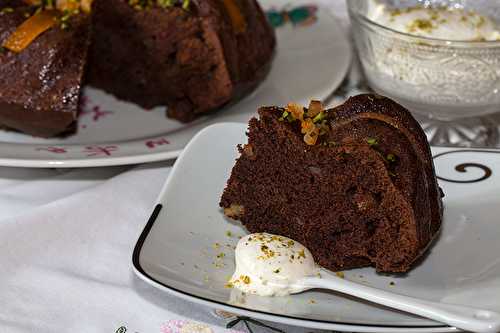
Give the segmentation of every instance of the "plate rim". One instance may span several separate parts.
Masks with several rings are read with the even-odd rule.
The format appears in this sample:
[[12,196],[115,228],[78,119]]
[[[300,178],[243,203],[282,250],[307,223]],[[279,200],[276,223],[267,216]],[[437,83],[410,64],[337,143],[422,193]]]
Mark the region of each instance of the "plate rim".
[[405,325],[382,325],[355,323],[350,323],[312,319],[308,319],[258,310],[250,309],[213,300],[183,291],[168,285],[156,279],[152,276],[142,267],[140,257],[143,246],[159,215],[166,205],[157,201],[154,208],[134,247],[132,257],[132,266],[135,273],[139,278],[149,284],[170,294],[188,301],[208,306],[214,308],[214,307],[231,312],[236,312],[261,319],[276,322],[276,316],[290,322],[283,324],[321,329],[338,330],[355,329],[355,332],[374,332],[374,329],[384,332],[456,332],[456,328],[444,324],[404,326]]
[[[140,279],[153,286],[168,293],[194,303],[202,304],[212,308],[217,308],[250,316],[265,320],[303,327],[333,330],[354,330],[357,332],[457,332],[456,328],[444,324],[428,325],[413,325],[413,326],[393,324],[386,325],[374,324],[350,323],[312,319],[308,319],[263,311],[250,309],[213,300],[183,291],[171,286],[156,279],[152,276],[142,267],[140,258],[143,247],[161,211],[166,209],[167,203],[163,200],[171,179],[180,163],[176,163],[171,170],[155,202],[154,208],[139,236],[134,247],[132,255],[132,267],[135,273]],[[206,127],[197,133],[186,146],[179,158],[179,162],[190,149],[189,148],[204,132],[213,130],[217,127],[236,126],[244,128],[245,123],[233,122],[221,122]],[[441,149],[468,150],[467,148],[451,147],[436,147]],[[500,149],[482,149],[478,148],[473,150],[482,151],[500,151]],[[282,321],[277,321],[278,317]]]
[[0,158],[0,167],[15,167],[39,169],[50,168],[82,168],[105,167],[109,167],[127,165],[133,165],[145,163],[150,163],[169,160],[178,158],[184,149],[175,149],[177,150],[159,152],[147,154],[142,154],[104,158],[85,158],[55,159],[24,159]]

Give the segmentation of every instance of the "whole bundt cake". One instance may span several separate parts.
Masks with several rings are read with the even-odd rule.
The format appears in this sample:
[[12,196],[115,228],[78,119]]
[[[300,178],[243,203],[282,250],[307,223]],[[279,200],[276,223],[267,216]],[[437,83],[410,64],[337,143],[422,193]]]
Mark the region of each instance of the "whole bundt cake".
[[265,107],[259,110],[260,118],[250,120],[247,144],[239,147],[241,155],[237,160],[219,203],[227,216],[241,221],[250,232],[265,232],[286,236],[301,242],[310,250],[319,264],[331,270],[341,270],[372,265],[380,272],[406,272],[425,251],[439,232],[442,218],[442,194],[437,184],[430,149],[423,131],[407,110],[390,99],[376,95],[361,95],[349,99],[344,105],[325,111],[319,102],[312,102],[308,109],[292,103],[285,108]]
[[167,104],[169,117],[186,122],[194,119],[201,114],[217,109],[249,92],[259,84],[269,70],[275,47],[275,36],[256,0],[1,0],[0,6],[0,125],[38,136],[48,137],[72,131],[77,118],[78,100],[83,84],[87,83],[146,108]]

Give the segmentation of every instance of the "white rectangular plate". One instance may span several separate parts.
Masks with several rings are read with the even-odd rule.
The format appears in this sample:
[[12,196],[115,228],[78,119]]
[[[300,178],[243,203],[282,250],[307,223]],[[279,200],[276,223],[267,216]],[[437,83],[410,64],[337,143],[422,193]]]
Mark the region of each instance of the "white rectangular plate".
[[[141,278],[162,290],[189,300],[242,315],[294,325],[341,331],[376,332],[447,332],[456,330],[438,323],[332,293],[310,292],[283,298],[268,298],[243,295],[224,286],[234,269],[234,247],[239,237],[247,232],[241,226],[224,218],[218,203],[237,154],[236,145],[246,142],[246,124],[226,123],[211,126],[200,132],[188,145],[176,163],[158,200],[157,205],[135,248],[133,259],[134,269]],[[405,276],[379,275],[371,268],[357,269],[344,272],[346,278],[380,288],[425,299],[479,307],[500,312],[500,151],[441,148],[433,148],[434,160],[441,186],[445,194],[445,215],[440,238],[422,263]]]

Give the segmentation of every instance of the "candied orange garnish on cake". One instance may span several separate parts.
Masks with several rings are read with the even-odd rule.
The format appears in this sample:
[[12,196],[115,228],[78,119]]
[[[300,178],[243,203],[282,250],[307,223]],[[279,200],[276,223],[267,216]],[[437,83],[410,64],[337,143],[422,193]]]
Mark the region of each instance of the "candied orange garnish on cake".
[[246,20],[237,4],[234,0],[223,0],[223,3],[230,18],[232,23],[233,28],[236,33],[243,33],[245,32],[247,28],[247,24]]
[[318,127],[316,126],[311,118],[306,118],[301,124],[301,131],[304,135],[304,142],[308,145],[315,145],[317,141],[320,131]]
[[324,108],[321,102],[316,100],[312,100],[309,105],[308,112],[307,116],[312,118],[324,111]]
[[289,103],[286,108],[286,109],[294,118],[294,119],[302,121],[303,120],[304,112],[304,108],[300,104],[294,103]]
[[57,23],[57,18],[58,12],[54,10],[42,10],[29,18],[20,25],[7,39],[3,44],[4,47],[14,52],[18,53],[22,51],[32,43],[38,36],[52,27]]

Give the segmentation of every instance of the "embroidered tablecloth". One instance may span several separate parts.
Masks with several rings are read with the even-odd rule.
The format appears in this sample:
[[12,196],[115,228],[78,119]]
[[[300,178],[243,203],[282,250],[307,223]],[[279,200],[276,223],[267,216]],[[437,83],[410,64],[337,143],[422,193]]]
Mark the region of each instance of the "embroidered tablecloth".
[[[66,332],[79,333],[101,332],[106,333],[144,333],[247,332],[249,325],[253,332],[269,332],[273,330],[251,320],[240,320],[219,315],[209,308],[195,305],[157,291],[135,277],[131,267],[131,255],[133,247],[164,181],[169,173],[172,162],[166,162],[137,166],[67,170],[49,169],[44,170],[0,168],[0,332],[19,333],[35,332],[40,333]],[[347,26],[347,18],[344,0],[315,1],[327,6]],[[276,329],[287,332],[312,332],[304,329],[271,324]],[[330,102],[334,103],[343,98],[350,81],[346,82],[338,97]],[[232,321],[233,330],[224,328]],[[352,72],[354,81],[357,74]]]

